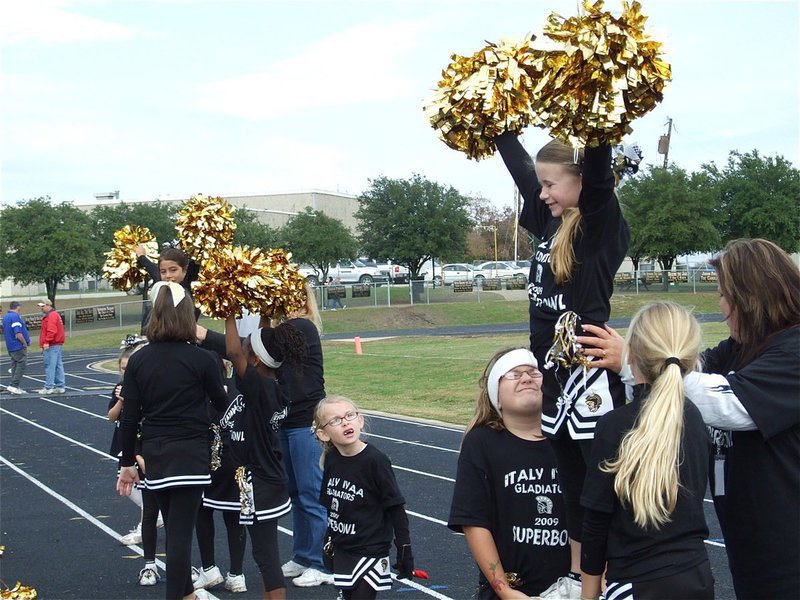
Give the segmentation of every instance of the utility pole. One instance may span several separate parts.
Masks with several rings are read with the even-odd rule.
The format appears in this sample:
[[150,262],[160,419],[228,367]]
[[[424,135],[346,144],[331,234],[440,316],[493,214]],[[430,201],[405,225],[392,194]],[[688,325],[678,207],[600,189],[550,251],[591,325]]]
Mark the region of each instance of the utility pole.
[[667,134],[660,137],[658,145],[658,153],[664,155],[664,161],[663,166],[665,169],[668,165],[668,157],[670,141],[671,137],[672,125],[673,120],[669,117],[666,124],[668,127]]

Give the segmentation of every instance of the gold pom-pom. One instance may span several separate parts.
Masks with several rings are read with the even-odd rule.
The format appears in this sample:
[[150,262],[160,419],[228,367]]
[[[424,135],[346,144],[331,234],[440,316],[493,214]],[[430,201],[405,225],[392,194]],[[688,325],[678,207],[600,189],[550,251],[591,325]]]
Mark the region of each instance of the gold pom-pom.
[[281,249],[269,249],[266,253],[266,258],[270,272],[279,283],[271,290],[267,300],[260,310],[260,314],[264,314],[277,318],[292,315],[306,305],[306,279],[299,271],[296,265],[291,262],[291,254],[285,252]]
[[543,35],[563,45],[563,52],[553,57],[545,88],[541,90],[540,106],[546,108],[538,115],[554,137],[574,145],[596,146],[601,143],[616,144],[631,130],[630,122],[650,111],[662,100],[664,87],[671,77],[671,67],[662,57],[660,43],[649,38],[643,29],[646,19],[638,2],[622,2],[623,12],[618,18],[602,10],[603,0],[594,3],[584,0],[585,14],[566,19],[555,13],[550,14]]
[[207,197],[199,193],[184,202],[178,213],[175,225],[181,246],[188,256],[196,262],[201,263],[205,261],[219,249],[231,245],[236,228],[231,207],[228,202],[220,197]]
[[205,315],[216,318],[226,318],[231,315],[241,316],[241,308],[245,308],[251,313],[275,317],[285,316],[295,311],[305,303],[305,282],[295,266],[289,262],[289,256],[281,250],[270,250],[264,253],[261,249],[245,247],[224,247],[203,262],[197,281],[193,282],[193,294],[196,304]]
[[536,120],[534,107],[539,88],[543,83],[541,76],[548,53],[533,48],[534,36],[529,34],[520,43],[512,39],[491,43],[469,57],[453,54],[452,61],[442,73],[442,77],[432,100],[422,108],[431,125],[449,147],[466,153],[468,158],[478,160],[492,155],[496,150],[493,138],[507,131],[518,132]]
[[5,600],[36,600],[38,597],[37,591],[32,587],[23,585],[18,581],[13,589],[0,589],[0,599]]
[[148,277],[146,270],[138,266],[137,261],[136,247],[142,245],[145,249],[147,257],[154,261],[158,261],[158,244],[148,228],[131,225],[126,225],[114,233],[114,248],[105,254],[106,260],[102,268],[102,277],[108,280],[113,288],[122,291],[128,291],[137,285],[146,281]]

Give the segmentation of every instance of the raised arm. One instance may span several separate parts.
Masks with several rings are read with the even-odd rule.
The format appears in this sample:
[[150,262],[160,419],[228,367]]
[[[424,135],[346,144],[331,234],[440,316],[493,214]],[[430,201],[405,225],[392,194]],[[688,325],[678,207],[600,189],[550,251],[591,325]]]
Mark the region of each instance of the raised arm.
[[232,362],[236,373],[239,377],[243,377],[247,368],[247,361],[244,352],[241,340],[236,327],[236,321],[234,316],[229,316],[226,320],[226,332],[225,337],[227,358]]

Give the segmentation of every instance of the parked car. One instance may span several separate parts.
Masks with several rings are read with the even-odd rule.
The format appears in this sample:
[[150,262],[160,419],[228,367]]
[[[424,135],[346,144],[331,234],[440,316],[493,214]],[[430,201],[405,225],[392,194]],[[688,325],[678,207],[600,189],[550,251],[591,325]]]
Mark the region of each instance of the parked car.
[[532,264],[530,260],[519,260],[509,263],[523,269],[530,270],[531,264]]
[[449,285],[456,281],[461,281],[466,280],[471,281],[474,277],[474,270],[472,266],[464,263],[452,263],[442,265],[440,269],[437,269],[437,273],[433,278],[435,286]]
[[528,270],[514,265],[510,263],[499,261],[490,261],[479,264],[475,267],[474,276],[476,283],[482,283],[484,279],[489,278],[510,278],[510,277],[527,279],[528,274]]
[[[358,260],[352,261],[348,261],[342,260],[331,266],[328,271],[328,276],[333,278],[337,283],[348,284],[359,283],[363,284],[384,283],[388,282],[388,276],[384,274],[377,268],[368,266]],[[322,281],[322,274],[314,267],[307,265],[300,265],[299,272],[305,276],[308,283],[313,286],[319,285]]]
[[378,262],[375,267],[390,280],[394,283],[404,284],[409,282],[410,278],[410,272],[408,268],[402,265],[385,262]]

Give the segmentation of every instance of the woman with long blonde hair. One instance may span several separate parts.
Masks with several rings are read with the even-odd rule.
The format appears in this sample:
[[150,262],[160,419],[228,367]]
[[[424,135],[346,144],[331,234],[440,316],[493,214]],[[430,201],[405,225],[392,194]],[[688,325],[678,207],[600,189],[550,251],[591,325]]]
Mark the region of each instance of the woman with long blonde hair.
[[[541,366],[547,365],[547,352],[553,344],[557,321],[568,312],[576,313],[580,324],[602,325],[609,319],[614,277],[627,253],[631,235],[616,196],[610,145],[579,150],[554,139],[538,151],[535,164],[514,134],[506,133],[495,139],[497,147],[524,200],[519,223],[540,241],[533,254],[528,284],[530,331],[530,347]],[[624,403],[624,388],[616,372],[574,365],[566,368],[543,368],[542,431],[551,439],[558,464],[560,483],[567,508],[567,520],[572,550],[570,571],[541,595],[547,599],[580,598],[580,546],[583,512],[580,502],[589,450],[598,418]]]
[[636,380],[633,402],[604,416],[598,424],[582,499],[586,512],[583,528],[582,560],[583,580],[581,598],[599,598],[602,574],[607,568],[607,597],[709,599],[714,598],[714,585],[704,541],[708,535],[703,505],[711,454],[711,443],[700,413],[692,403],[685,400],[683,378],[697,367],[701,335],[699,325],[686,309],[671,302],[657,302],[641,309],[632,320],[628,335],[627,359]]

